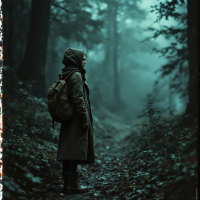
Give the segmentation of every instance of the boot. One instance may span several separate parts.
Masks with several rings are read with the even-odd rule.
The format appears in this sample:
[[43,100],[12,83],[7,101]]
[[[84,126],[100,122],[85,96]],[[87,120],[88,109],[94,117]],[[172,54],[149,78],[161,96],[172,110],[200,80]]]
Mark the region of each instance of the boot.
[[69,175],[65,172],[62,172],[64,183],[63,188],[61,192],[67,192],[68,176]]
[[88,192],[88,190],[87,186],[83,186],[78,184],[78,174],[77,172],[73,175],[69,175],[68,173],[68,178],[67,189],[67,193],[81,193]]

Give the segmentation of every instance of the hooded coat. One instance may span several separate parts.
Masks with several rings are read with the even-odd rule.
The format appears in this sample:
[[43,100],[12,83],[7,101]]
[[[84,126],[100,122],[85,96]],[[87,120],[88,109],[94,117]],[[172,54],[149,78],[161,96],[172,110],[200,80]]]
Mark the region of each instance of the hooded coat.
[[[68,121],[61,124],[58,147],[57,158],[58,161],[69,160],[76,160],[78,164],[87,164],[95,162],[94,154],[93,135],[93,124],[89,94],[89,89],[86,80],[85,76],[86,70],[82,68],[82,62],[84,51],[72,48],[69,48],[65,50],[64,56],[62,62],[66,66],[62,70],[62,79],[64,79],[69,73],[74,72],[68,78],[66,82],[68,87],[69,94],[69,101],[74,107],[74,114],[72,118]],[[83,123],[88,123],[89,126],[87,130],[83,130]]]

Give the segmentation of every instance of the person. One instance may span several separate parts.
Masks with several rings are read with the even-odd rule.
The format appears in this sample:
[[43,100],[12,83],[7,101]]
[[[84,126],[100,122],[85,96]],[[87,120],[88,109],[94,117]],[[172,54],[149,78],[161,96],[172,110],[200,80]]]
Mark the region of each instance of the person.
[[61,124],[58,146],[57,160],[63,163],[62,173],[64,181],[62,192],[71,193],[78,193],[87,192],[88,190],[87,186],[79,185],[78,181],[77,164],[84,164],[95,163],[94,151],[93,138],[93,121],[92,117],[90,101],[89,96],[89,90],[88,86],[86,82],[86,70],[84,69],[86,62],[87,55],[81,50],[73,48],[67,48],[64,53],[62,63],[66,66],[62,70],[62,80],[70,73],[72,73],[66,81],[67,83],[69,94],[69,100],[70,104],[74,106],[74,112],[73,117],[66,122]]

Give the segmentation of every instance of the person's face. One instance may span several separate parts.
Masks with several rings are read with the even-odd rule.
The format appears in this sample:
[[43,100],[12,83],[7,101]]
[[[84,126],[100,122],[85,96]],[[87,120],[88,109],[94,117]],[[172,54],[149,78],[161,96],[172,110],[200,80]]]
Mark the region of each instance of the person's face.
[[86,56],[84,54],[82,62],[82,68],[84,68],[86,63]]

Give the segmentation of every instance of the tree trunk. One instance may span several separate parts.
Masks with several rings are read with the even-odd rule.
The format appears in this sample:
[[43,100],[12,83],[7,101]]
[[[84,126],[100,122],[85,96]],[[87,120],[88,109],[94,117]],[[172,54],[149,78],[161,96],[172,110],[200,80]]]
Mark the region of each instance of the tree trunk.
[[111,64],[111,54],[112,38],[112,13],[111,4],[110,0],[108,0],[108,4],[107,2],[108,7],[106,15],[106,35],[105,52],[105,57],[103,67],[102,73],[104,73],[101,75],[105,76],[105,74],[107,74],[109,70],[108,69]]
[[33,86],[33,94],[38,97],[44,97],[46,92],[45,87],[45,65],[46,59],[47,43],[49,31],[49,24],[50,4],[50,0],[32,0],[31,14],[30,25],[30,31],[28,37],[27,46],[26,48],[24,57],[17,71],[17,77],[23,81],[32,80],[36,81],[35,82]]
[[11,0],[3,0],[2,4],[3,16],[3,65],[6,66],[10,66],[12,69],[13,65],[12,67],[13,58],[12,54],[13,42],[13,1]]
[[[20,4],[21,16],[21,22],[20,26],[22,26],[20,28],[23,33],[24,31],[24,24],[23,20],[24,14],[23,15],[24,9],[24,0],[20,0]],[[23,58],[23,48],[20,48],[20,60],[24,59]]]
[[197,115],[197,82],[196,75],[197,67],[196,69],[197,62],[196,60],[197,56],[197,52],[196,50],[197,46],[195,45],[197,40],[196,39],[197,35],[196,34],[197,20],[196,22],[197,17],[196,8],[196,0],[193,1],[189,0],[187,2],[187,7],[188,15],[187,19],[188,31],[188,48],[189,56],[188,54],[189,70],[189,74],[188,97],[188,103],[185,114],[188,114],[192,116],[192,117],[196,117]]
[[170,72],[169,76],[170,82],[169,80],[169,107],[171,107],[172,111],[174,109],[175,105],[175,100],[173,92],[171,88],[170,87],[171,87],[171,83],[173,82],[172,78],[172,74]]
[[[53,39],[49,39],[49,47],[47,53],[47,57],[46,66],[49,66],[45,68],[46,80],[45,79],[46,91],[47,91],[52,84],[52,80],[56,80],[58,79],[58,75],[60,72],[58,69],[57,65],[58,61],[60,58],[58,52],[55,53],[54,47],[59,43],[59,37],[50,37]],[[70,47],[67,43],[66,47]],[[53,72],[55,73],[52,73]]]
[[119,83],[118,72],[118,41],[117,24],[117,14],[118,6],[118,2],[116,1],[114,5],[114,13],[113,30],[113,60],[114,76],[114,95],[115,101],[117,105],[120,103],[119,86],[118,81]]
[[8,44],[8,56],[9,54],[8,64],[12,69],[13,67],[13,50],[12,52],[13,48],[13,0],[9,0],[9,22],[8,27],[9,25],[9,30],[8,39],[9,37]]

